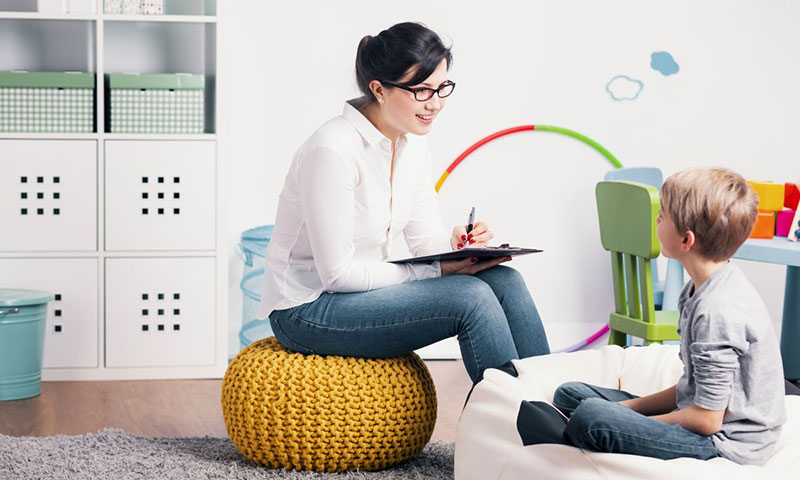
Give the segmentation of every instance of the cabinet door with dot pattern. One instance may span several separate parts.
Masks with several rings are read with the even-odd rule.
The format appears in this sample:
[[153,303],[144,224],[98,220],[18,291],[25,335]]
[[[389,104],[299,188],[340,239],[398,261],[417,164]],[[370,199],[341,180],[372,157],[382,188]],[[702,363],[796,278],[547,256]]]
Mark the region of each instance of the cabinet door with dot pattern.
[[214,141],[115,141],[105,142],[105,246],[108,251],[209,250],[215,249],[216,197],[215,174],[216,145]]
[[0,235],[0,251],[97,251],[97,142],[93,140],[2,140],[0,144],[0,226],[4,234]]
[[16,258],[14,259],[0,259],[0,285],[10,287],[45,291],[53,294],[54,299],[48,303],[47,310],[43,364],[43,368],[96,368],[98,364],[98,260],[93,258]]
[[215,258],[110,258],[106,259],[105,352],[106,367],[152,367],[213,365],[215,356],[216,308],[215,293]]

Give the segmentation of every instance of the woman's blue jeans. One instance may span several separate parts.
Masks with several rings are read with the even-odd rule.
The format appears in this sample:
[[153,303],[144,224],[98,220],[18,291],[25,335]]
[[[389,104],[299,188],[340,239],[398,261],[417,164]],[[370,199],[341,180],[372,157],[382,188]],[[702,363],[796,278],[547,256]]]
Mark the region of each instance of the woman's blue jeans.
[[457,335],[466,369],[473,382],[480,380],[485,369],[500,366],[511,360],[549,353],[549,347],[539,314],[521,275],[513,268],[499,265],[472,275],[457,275],[414,281],[370,291],[354,293],[324,293],[315,301],[287,309],[274,311],[270,316],[273,332],[282,345],[296,352],[374,358],[387,358],[401,355],[450,337]]
[[652,457],[665,460],[684,457],[706,460],[720,456],[710,436],[701,435],[690,431],[678,424],[667,424],[638,413],[631,409],[616,402],[638,397],[625,391],[605,388],[579,382],[570,382],[559,386],[554,395],[553,404],[570,418],[565,431],[565,436],[577,447],[602,452],[631,454]]

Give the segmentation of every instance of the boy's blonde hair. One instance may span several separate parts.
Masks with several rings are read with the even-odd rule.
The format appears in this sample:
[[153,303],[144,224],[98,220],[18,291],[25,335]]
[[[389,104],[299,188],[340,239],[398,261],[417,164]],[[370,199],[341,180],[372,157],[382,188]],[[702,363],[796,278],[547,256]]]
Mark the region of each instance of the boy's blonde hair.
[[672,175],[663,183],[661,191],[661,208],[668,213],[681,235],[690,229],[696,236],[698,253],[711,260],[720,261],[730,258],[747,238],[751,232],[756,218],[759,199],[757,195],[740,174],[728,169],[717,167],[689,168]]

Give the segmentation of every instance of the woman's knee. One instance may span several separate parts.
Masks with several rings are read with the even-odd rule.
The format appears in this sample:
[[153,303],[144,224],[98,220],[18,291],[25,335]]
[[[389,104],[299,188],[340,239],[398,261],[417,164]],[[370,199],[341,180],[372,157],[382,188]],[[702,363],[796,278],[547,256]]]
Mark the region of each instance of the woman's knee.
[[484,281],[496,286],[506,288],[521,285],[525,285],[522,275],[514,268],[503,265],[498,265],[481,272],[476,275]]
[[498,273],[503,276],[503,278],[507,279],[511,281],[520,281],[524,282],[523,276],[521,275],[519,271],[512,267],[504,265],[498,265],[497,268]]
[[499,303],[494,293],[489,285],[480,279],[473,276],[466,276],[463,282],[463,288],[458,296],[457,301],[463,303],[465,307],[472,310],[481,307],[492,307],[496,306],[499,307]]
[[280,344],[286,348],[295,352],[306,354],[314,354],[315,352],[309,348],[299,344],[288,335],[285,330],[291,325],[291,321],[288,315],[284,315],[274,312],[269,318],[270,325],[274,335]]
[[466,333],[475,333],[482,337],[487,335],[491,337],[498,334],[497,329],[503,329],[510,338],[510,333],[507,319],[500,303],[488,284],[472,276],[459,276],[454,289],[446,296],[439,300],[441,309],[449,316],[458,320],[456,330],[459,335]]

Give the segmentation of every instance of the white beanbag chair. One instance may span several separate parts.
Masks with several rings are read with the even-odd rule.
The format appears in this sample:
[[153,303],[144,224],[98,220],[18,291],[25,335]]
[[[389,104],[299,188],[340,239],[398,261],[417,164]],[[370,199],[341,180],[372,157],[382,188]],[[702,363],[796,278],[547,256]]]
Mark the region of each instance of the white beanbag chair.
[[750,480],[765,479],[773,480],[800,478],[800,396],[786,396],[786,405],[788,418],[773,456],[765,466],[739,465],[721,457],[706,461],[687,458],[663,460],[633,455],[592,452],[557,444],[523,445],[516,423],[521,402],[537,400],[551,402],[556,388],[567,381],[580,381],[610,388],[619,388],[640,396],[656,392],[675,384],[684,369],[678,357],[678,345],[654,345],[646,347],[632,347],[624,350],[616,346],[607,346],[597,350],[555,354],[513,361],[518,377],[497,369],[486,370],[482,381],[475,386],[460,418],[455,453],[455,480],[602,479],[681,479],[724,480],[743,478]]

